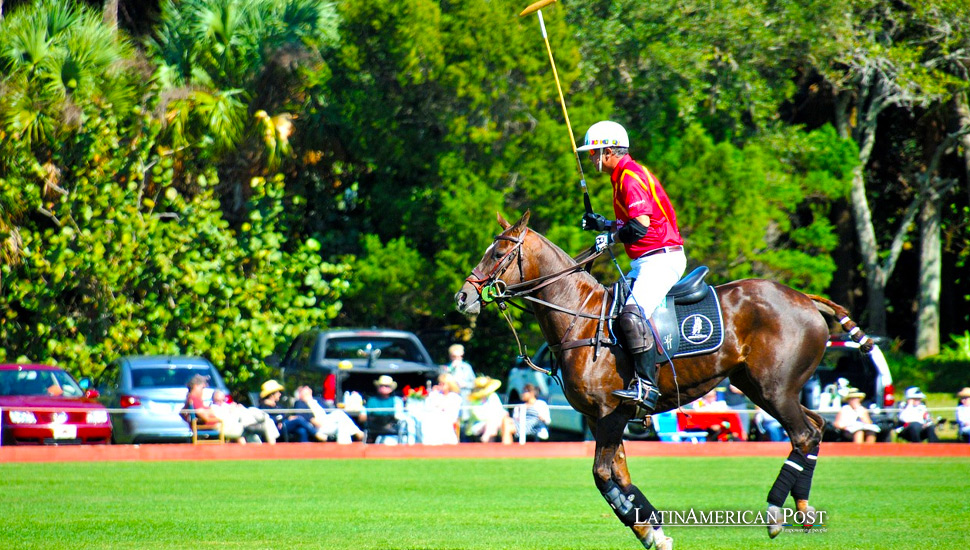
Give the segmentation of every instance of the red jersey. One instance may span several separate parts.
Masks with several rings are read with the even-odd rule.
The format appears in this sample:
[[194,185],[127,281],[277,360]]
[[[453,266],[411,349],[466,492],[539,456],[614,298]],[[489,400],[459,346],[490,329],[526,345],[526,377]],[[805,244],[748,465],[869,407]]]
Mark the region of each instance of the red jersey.
[[641,215],[646,215],[650,218],[647,234],[636,242],[624,245],[629,258],[635,259],[650,251],[667,246],[683,245],[683,240],[678,229],[675,212],[665,191],[656,176],[634,161],[630,155],[626,155],[620,161],[611,174],[614,212],[617,220],[624,223]]

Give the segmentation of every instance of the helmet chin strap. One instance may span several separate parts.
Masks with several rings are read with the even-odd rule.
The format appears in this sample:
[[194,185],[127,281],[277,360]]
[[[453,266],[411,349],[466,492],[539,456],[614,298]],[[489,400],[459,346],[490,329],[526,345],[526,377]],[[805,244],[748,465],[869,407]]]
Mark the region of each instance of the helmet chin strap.
[[599,172],[603,172],[603,157],[604,149],[600,149],[600,151],[598,157],[598,170]]

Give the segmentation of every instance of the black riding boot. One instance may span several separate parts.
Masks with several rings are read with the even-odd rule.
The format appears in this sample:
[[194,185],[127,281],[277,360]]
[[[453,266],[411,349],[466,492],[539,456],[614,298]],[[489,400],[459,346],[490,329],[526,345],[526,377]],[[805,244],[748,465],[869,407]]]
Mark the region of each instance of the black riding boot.
[[660,394],[656,384],[656,364],[651,352],[654,344],[653,335],[639,307],[635,305],[625,305],[621,312],[616,324],[628,352],[632,356],[636,376],[629,389],[618,390],[611,392],[616,396],[623,399],[636,401],[638,405],[650,412],[654,410]]

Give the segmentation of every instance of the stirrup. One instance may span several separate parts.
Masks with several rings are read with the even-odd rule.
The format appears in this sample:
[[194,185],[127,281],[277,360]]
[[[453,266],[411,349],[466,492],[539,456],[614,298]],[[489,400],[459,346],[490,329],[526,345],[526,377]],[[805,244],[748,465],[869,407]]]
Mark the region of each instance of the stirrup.
[[622,399],[634,401],[640,407],[644,409],[648,412],[652,412],[655,408],[660,395],[658,388],[645,379],[635,376],[630,388],[623,390],[616,390],[612,392],[613,395]]

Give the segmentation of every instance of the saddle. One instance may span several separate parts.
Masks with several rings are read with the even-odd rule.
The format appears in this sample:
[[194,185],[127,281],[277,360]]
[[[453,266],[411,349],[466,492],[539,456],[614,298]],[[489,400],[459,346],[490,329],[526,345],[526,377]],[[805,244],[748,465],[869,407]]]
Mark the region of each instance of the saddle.
[[[676,357],[705,354],[715,351],[723,344],[723,320],[717,295],[705,281],[709,268],[701,266],[693,270],[672,287],[664,299],[651,316],[650,323],[654,333],[656,362],[661,363]],[[629,290],[624,285],[617,283],[613,293],[616,297],[613,310],[614,317],[618,314],[629,295]]]

